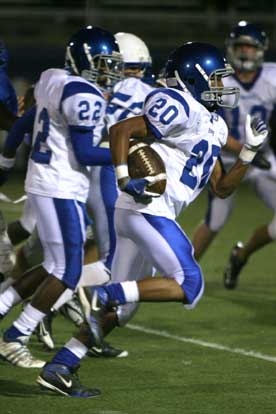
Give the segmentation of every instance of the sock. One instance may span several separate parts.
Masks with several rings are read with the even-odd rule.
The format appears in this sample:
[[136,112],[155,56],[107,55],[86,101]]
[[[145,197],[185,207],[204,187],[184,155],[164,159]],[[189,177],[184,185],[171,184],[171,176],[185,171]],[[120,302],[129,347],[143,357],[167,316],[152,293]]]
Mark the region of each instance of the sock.
[[26,336],[13,325],[5,331],[3,335],[3,338],[5,342],[20,342],[24,343],[24,344],[28,342],[29,336]]
[[62,306],[68,301],[72,298],[74,291],[70,289],[66,289],[61,295],[52,307],[51,311],[52,310],[56,310],[55,311],[59,310],[61,306]]
[[66,343],[64,347],[60,349],[54,357],[51,362],[51,363],[64,365],[70,368],[75,367],[73,366],[79,365],[80,361],[86,354],[88,350],[88,349],[85,345],[75,338],[73,337]]
[[139,302],[139,293],[138,286],[136,281],[125,281],[127,282],[122,282],[121,285],[124,292],[125,298],[127,303],[138,302]]
[[43,319],[46,314],[33,307],[31,304],[28,304],[20,315],[19,317],[13,324],[17,329],[25,335],[30,336],[35,329],[39,322]]
[[[98,292],[103,289],[107,292],[109,301],[114,302],[121,305],[132,302],[138,302],[139,300],[139,293],[137,283],[136,281],[126,281],[128,282],[117,283],[113,283],[109,285],[107,285],[101,288],[98,288]],[[99,296],[101,296],[100,293]]]
[[6,315],[11,308],[16,304],[22,301],[22,299],[17,292],[11,285],[10,287],[3,292],[0,296],[0,315],[2,316]]

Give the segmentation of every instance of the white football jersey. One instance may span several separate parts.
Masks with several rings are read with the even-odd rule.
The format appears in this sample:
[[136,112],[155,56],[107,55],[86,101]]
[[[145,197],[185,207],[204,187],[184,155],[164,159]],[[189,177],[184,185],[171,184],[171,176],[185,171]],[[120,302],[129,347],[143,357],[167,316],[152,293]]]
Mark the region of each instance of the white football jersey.
[[166,166],[167,180],[166,192],[161,196],[153,199],[149,205],[137,204],[132,197],[125,193],[120,196],[117,203],[117,207],[138,210],[144,213],[168,217],[174,219],[184,207],[188,206],[198,195],[204,187],[209,178],[222,147],[226,143],[228,131],[226,124],[219,115],[211,113],[188,93],[169,88],[160,88],[151,92],[145,100],[144,113],[149,128],[157,141],[152,145],[162,158]]
[[[243,144],[245,141],[245,122],[247,114],[255,115],[259,117],[268,125],[272,110],[276,104],[276,63],[264,63],[259,73],[253,83],[248,84],[242,83],[234,76],[227,77],[223,79],[224,86],[229,86],[238,87],[240,90],[240,98],[238,106],[233,109],[224,109],[222,114],[229,128],[229,134],[238,140]],[[236,158],[228,153],[223,153],[223,160],[226,162],[233,162]]]
[[131,117],[140,115],[142,111],[145,98],[154,88],[144,82],[138,78],[130,77],[132,78],[127,78],[119,82],[115,85],[114,91],[112,96],[107,107],[106,120],[108,131],[110,127],[118,122]]
[[88,194],[89,182],[88,168],[79,164],[74,153],[69,132],[69,127],[74,126],[91,129],[91,145],[97,145],[102,130],[106,105],[106,101],[98,87],[80,77],[70,75],[67,71],[59,69],[49,69],[42,73],[34,91],[37,107],[33,135],[32,151],[30,156],[25,186],[26,191],[35,194],[59,198],[74,199],[85,202]]

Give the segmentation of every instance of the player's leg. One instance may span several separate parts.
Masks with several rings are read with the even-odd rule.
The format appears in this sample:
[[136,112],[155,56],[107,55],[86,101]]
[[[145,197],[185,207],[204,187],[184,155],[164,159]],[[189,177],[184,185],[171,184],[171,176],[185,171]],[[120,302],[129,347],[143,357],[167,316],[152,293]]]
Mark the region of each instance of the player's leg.
[[[126,210],[116,209],[116,231],[131,239],[137,246],[147,261],[152,264],[162,275],[163,279],[147,277],[139,281],[128,281],[120,283],[113,283],[103,287],[95,288],[92,294],[90,326],[100,344],[103,335],[101,324],[105,310],[114,304],[121,305],[143,301],[179,301],[189,308],[194,307],[202,295],[204,284],[200,268],[194,258],[192,244],[176,222],[167,218],[154,216]],[[128,257],[122,257],[122,260],[128,260]]]
[[200,260],[205,252],[211,244],[214,239],[218,233],[222,228],[226,222],[229,217],[233,207],[233,196],[231,196],[226,199],[221,199],[212,195],[210,191],[208,193],[208,207],[204,222],[200,224],[196,229],[192,237],[192,243],[194,247],[194,256],[196,260]]
[[261,225],[254,230],[247,242],[243,243],[241,242],[237,242],[231,251],[228,263],[225,269],[225,281],[228,277],[229,283],[224,285],[226,288],[233,289],[237,286],[240,273],[247,262],[251,255],[276,239],[276,181],[272,180],[267,174],[263,174],[260,172],[252,183],[257,194],[267,206],[273,210],[274,214],[272,220],[269,224]]
[[31,303],[26,306],[24,310],[10,328],[5,331],[3,339],[7,342],[14,342],[20,337],[28,337],[34,330],[39,322],[51,308],[58,298],[67,287],[74,289],[78,282],[80,276],[83,259],[83,246],[85,231],[85,224],[83,207],[78,203],[72,200],[51,199],[45,197],[31,196],[36,211],[38,231],[45,252],[43,266],[48,274],[33,296]]

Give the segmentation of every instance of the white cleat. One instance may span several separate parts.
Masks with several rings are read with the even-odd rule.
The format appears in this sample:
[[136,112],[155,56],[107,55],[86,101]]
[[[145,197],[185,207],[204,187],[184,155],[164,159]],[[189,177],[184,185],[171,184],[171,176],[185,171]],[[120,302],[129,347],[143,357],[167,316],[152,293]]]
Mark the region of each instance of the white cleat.
[[14,365],[19,367],[26,368],[42,368],[47,362],[34,358],[27,346],[22,344],[21,342],[6,342],[0,337],[0,357]]
[[8,236],[6,223],[5,222],[4,217],[1,211],[0,212],[0,273],[5,274],[10,272],[13,268],[15,264],[16,258],[15,251],[13,246]]

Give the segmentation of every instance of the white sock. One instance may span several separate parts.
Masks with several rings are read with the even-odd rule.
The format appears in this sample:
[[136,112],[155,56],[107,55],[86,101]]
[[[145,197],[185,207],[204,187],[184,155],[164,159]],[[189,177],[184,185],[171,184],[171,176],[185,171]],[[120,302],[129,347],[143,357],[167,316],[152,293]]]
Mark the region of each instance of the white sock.
[[70,339],[64,346],[80,359],[82,359],[86,354],[88,350],[88,349],[85,345],[75,338],[74,337]]
[[25,335],[30,336],[35,329],[38,324],[43,318],[46,314],[33,307],[30,303],[25,308],[21,313],[19,317],[13,324],[17,329]]
[[74,291],[70,289],[66,289],[61,295],[52,307],[51,310],[56,310],[56,311],[68,301],[72,298]]
[[139,293],[138,286],[136,281],[127,281],[125,282],[121,282],[121,285],[123,289],[127,303],[132,302],[138,302],[139,300]]
[[4,315],[8,313],[8,312],[13,306],[22,301],[22,299],[17,292],[13,287],[14,286],[10,286],[9,288],[5,290],[1,295],[0,293],[0,315]]
[[4,291],[16,280],[11,277],[9,277],[3,281],[0,286],[0,294],[4,292]]

